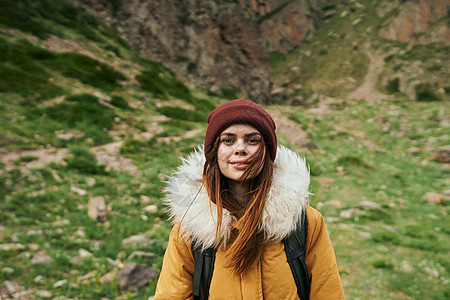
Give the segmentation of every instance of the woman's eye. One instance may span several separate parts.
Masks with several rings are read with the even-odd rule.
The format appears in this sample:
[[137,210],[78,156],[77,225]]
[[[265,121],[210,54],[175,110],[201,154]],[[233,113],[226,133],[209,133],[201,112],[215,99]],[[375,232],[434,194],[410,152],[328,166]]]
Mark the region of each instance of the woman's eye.
[[232,144],[233,142],[233,140],[231,139],[222,139],[222,143],[227,144]]
[[260,143],[260,140],[258,139],[251,139],[246,142],[252,145],[254,145]]

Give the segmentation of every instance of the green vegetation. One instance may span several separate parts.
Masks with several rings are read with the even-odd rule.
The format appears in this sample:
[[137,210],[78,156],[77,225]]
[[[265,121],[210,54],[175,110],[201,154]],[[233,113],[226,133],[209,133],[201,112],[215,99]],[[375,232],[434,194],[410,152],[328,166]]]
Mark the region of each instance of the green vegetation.
[[[448,185],[448,172],[443,165],[434,161],[432,156],[439,147],[448,144],[448,137],[437,116],[441,108],[448,113],[448,108],[442,108],[439,102],[413,102],[398,99],[375,104],[348,101],[327,114],[312,114],[303,109],[289,109],[293,120],[299,123],[319,149],[310,151],[302,150],[311,168],[313,196],[310,203],[317,207],[329,222],[327,226],[334,244],[342,279],[350,284],[344,284],[347,298],[391,299],[394,292],[396,299],[419,298],[435,299],[446,298],[450,291],[445,281],[449,274],[447,253],[449,249],[449,233],[443,224],[449,211],[448,205],[430,203],[422,198],[428,192],[443,193]],[[363,201],[372,201],[382,208],[377,210],[363,210],[358,205]],[[349,218],[342,217],[341,213],[352,208],[363,211]],[[407,289],[400,285],[400,280],[412,277]],[[417,147],[421,150],[416,154],[407,154],[410,147]],[[289,139],[281,139],[281,143],[289,143]],[[371,289],[376,289],[376,295],[371,293]]]
[[70,150],[72,156],[64,160],[67,162],[67,168],[70,169],[76,170],[81,173],[88,174],[105,174],[105,165],[98,165],[97,158],[88,148],[84,146],[77,145],[71,147]]
[[[0,33],[0,142],[0,246],[11,245],[11,249],[0,248],[0,283],[8,280],[33,291],[50,290],[54,297],[92,299],[125,297],[145,300],[154,293],[156,281],[129,293],[120,292],[117,281],[103,282],[104,276],[119,269],[115,264],[133,262],[146,264],[160,271],[171,226],[163,202],[164,181],[180,163],[180,159],[202,144],[207,115],[221,100],[212,92],[205,94],[184,84],[173,72],[161,64],[137,57],[114,31],[83,10],[65,1],[1,0],[0,23],[5,30]],[[385,61],[389,76],[382,86],[392,95],[389,100],[373,103],[345,100],[327,105],[329,110],[317,112],[321,105],[317,96],[304,107],[273,106],[267,109],[275,116],[281,112],[304,132],[317,148],[304,148],[294,141],[295,128],[277,121],[279,142],[305,157],[311,169],[311,204],[323,214],[334,246],[347,299],[446,299],[450,297],[448,281],[450,274],[448,213],[448,198],[440,204],[427,202],[423,197],[428,192],[443,194],[449,187],[448,167],[433,160],[438,148],[449,144],[445,116],[450,114],[443,95],[450,93],[448,83],[444,93],[437,91],[432,81],[420,82],[412,89],[418,101],[412,101],[399,91],[402,82],[395,72],[406,72],[417,60],[427,65],[426,74],[445,78],[448,71],[438,62],[445,60],[450,52],[446,46],[434,45],[407,47],[403,44],[379,40],[376,29],[384,19],[376,16],[376,2],[359,1],[368,7],[364,11],[355,4],[334,1],[321,12],[338,11],[323,20],[311,40],[289,54],[271,53],[275,85],[288,81],[302,83],[303,89],[291,95],[309,97],[313,91],[342,98],[363,81],[369,60],[364,52],[363,42],[371,40],[375,49],[396,49]],[[59,53],[44,49],[44,38],[56,35],[72,41],[100,58],[70,52]],[[107,208],[107,223],[92,221],[87,214],[88,200],[98,196],[104,197]],[[145,246],[129,247],[122,240],[145,232],[151,242]],[[49,263],[33,263],[31,259],[42,251],[50,257]],[[135,250],[155,253],[154,259],[130,256]],[[222,91],[226,99],[236,98],[236,89],[230,88]],[[370,201],[380,206],[375,209],[362,208],[362,201]],[[80,248],[89,251],[93,255],[80,261]],[[158,206],[157,213],[145,212],[144,207],[150,204]],[[194,65],[181,55],[179,59],[195,72]],[[109,0],[116,14],[120,7],[119,1]],[[349,24],[359,17],[363,20],[357,25]],[[53,286],[59,280],[67,280],[59,287]],[[343,8],[349,12],[345,18],[341,16]],[[351,76],[355,83],[344,84]]]
[[181,100],[189,102],[192,97],[191,92],[187,86],[177,79],[175,73],[162,65],[162,64],[150,61],[142,60],[142,65],[146,68],[136,78],[140,83],[142,88],[151,93],[155,97],[163,99],[167,99],[171,96]]
[[106,38],[113,39],[123,47],[128,48],[127,43],[117,36],[115,31],[99,22],[97,18],[88,13],[82,8],[67,1],[59,1],[43,0],[39,1],[27,0],[13,1],[15,0],[0,0],[0,4],[2,8],[0,12],[0,24],[30,33],[40,38],[45,38],[52,34],[59,36],[64,36],[64,28],[69,28],[88,39],[97,42],[105,42]]

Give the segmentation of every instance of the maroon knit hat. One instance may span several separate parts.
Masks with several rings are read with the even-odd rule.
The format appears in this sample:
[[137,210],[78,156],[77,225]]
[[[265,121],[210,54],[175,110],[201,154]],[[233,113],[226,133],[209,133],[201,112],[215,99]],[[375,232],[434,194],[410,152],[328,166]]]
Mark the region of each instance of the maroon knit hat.
[[261,106],[251,101],[243,99],[237,99],[225,103],[219,106],[212,111],[207,118],[208,126],[205,137],[204,148],[205,156],[212,150],[214,143],[223,130],[233,124],[247,124],[256,128],[262,135],[267,146],[270,151],[271,160],[274,161],[276,156],[277,146],[277,139],[275,131],[276,127],[274,120],[271,117]]

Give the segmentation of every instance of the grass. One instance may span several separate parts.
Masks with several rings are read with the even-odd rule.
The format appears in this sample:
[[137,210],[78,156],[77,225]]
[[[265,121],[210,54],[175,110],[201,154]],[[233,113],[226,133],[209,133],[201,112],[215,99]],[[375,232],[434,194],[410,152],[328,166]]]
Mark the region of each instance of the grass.
[[[312,170],[312,190],[316,195],[312,197],[312,206],[318,206],[325,218],[339,218],[328,224],[344,282],[353,282],[344,285],[347,297],[351,299],[362,298],[380,299],[393,298],[400,299],[413,298],[439,299],[448,297],[449,289],[444,278],[448,278],[448,261],[447,257],[449,234],[443,227],[449,206],[428,203],[422,199],[424,194],[431,191],[442,193],[448,185],[448,172],[431,159],[433,154],[442,145],[448,143],[448,137],[438,123],[436,113],[439,109],[439,103],[414,103],[398,100],[390,103],[369,104],[362,102],[347,102],[343,109],[337,109],[331,114],[322,115],[320,122],[314,116],[298,109],[291,120],[300,120],[309,137],[317,144],[319,150],[305,153]],[[338,217],[343,210],[354,208],[363,200],[369,200],[379,204],[383,210],[368,211],[347,220]],[[413,145],[422,149],[417,156],[406,156],[406,150]],[[347,133],[341,135],[334,129],[337,123],[345,126]],[[326,203],[337,199],[342,202],[341,208]],[[397,130],[405,130],[403,138],[390,133]],[[435,277],[429,275],[431,269],[438,270],[439,276]],[[431,149],[424,148],[431,140],[436,140]],[[400,281],[415,276],[406,286]],[[390,128],[388,132],[383,132],[382,127],[388,124]],[[362,256],[355,260],[355,255]],[[413,125],[406,127],[406,123]]]
[[168,100],[168,97],[172,96],[172,97],[189,102],[192,96],[190,91],[187,86],[177,79],[175,74],[170,70],[163,66],[162,64],[145,60],[142,60],[142,63],[146,68],[135,78],[140,82],[141,86],[144,90],[149,92],[155,97]]
[[[2,153],[16,151],[19,155],[15,161],[0,164],[0,244],[19,243],[25,248],[0,252],[0,282],[13,281],[28,289],[52,291],[54,297],[90,299],[127,297],[145,300],[155,292],[156,281],[128,294],[120,293],[117,281],[100,283],[101,276],[118,269],[110,261],[135,262],[149,265],[160,271],[170,229],[163,203],[164,178],[173,173],[181,159],[203,142],[203,133],[184,139],[175,139],[194,129],[206,129],[206,115],[221,101],[212,94],[206,95],[182,83],[172,71],[157,63],[137,58],[114,32],[82,10],[62,1],[3,1],[0,23],[7,28],[16,28],[42,38],[54,34],[79,41],[94,40],[100,50],[115,53],[111,60],[133,58],[125,64],[137,75],[138,86],[123,84],[127,76],[92,58],[73,53],[58,54],[38,47],[39,43],[17,39],[2,33],[0,39],[0,51],[5,54],[0,66],[0,145]],[[311,169],[311,204],[323,214],[334,246],[347,299],[445,299],[449,297],[449,229],[445,226],[449,211],[447,199],[440,205],[426,202],[422,196],[428,192],[443,193],[449,185],[447,168],[432,159],[438,148],[449,144],[447,130],[441,119],[450,113],[444,101],[411,101],[398,94],[400,82],[390,82],[393,98],[385,102],[346,101],[331,107],[332,113],[316,114],[307,111],[318,103],[305,108],[289,107],[288,119],[298,123],[318,149],[302,149],[281,134],[278,141],[305,157]],[[351,76],[359,83],[366,71],[368,59],[359,45],[353,45],[354,40],[364,35],[374,38],[366,29],[379,23],[372,6],[368,5],[369,15],[356,27],[347,26],[363,11],[355,6],[347,18],[340,18],[341,9],[322,24],[314,38],[299,49],[286,55],[272,53],[275,81],[282,82],[287,78],[303,83],[305,96],[315,89],[338,96],[347,94],[339,79]],[[415,60],[434,60],[447,50],[439,45],[407,47],[403,45],[393,45],[404,51],[386,59],[387,68],[403,65]],[[114,159],[125,160],[139,170],[139,174],[132,174],[101,164],[95,155],[99,150],[93,146],[113,142],[113,136],[122,143]],[[43,157],[21,151],[43,149],[47,147],[68,147],[69,153],[64,160],[32,168]],[[124,239],[146,231],[152,243],[137,250],[155,253],[155,259],[129,258],[136,249],[121,243]],[[103,197],[108,208],[107,223],[98,223],[87,216],[88,200],[97,196]],[[380,205],[381,210],[367,210],[350,218],[340,217],[343,210],[360,209],[360,201],[371,201]],[[33,264],[30,259],[42,249],[52,260],[47,264]],[[102,106],[94,91],[110,95],[113,109]],[[93,255],[78,263],[74,262],[82,248]],[[428,71],[445,75],[445,69],[431,63]],[[142,209],[149,204],[157,205],[158,213],[147,213]],[[71,140],[64,140],[57,137],[58,132],[75,134]],[[285,72],[294,65],[299,66],[300,73]],[[420,150],[412,156],[406,151],[413,146]],[[60,288],[52,286],[59,280],[68,280]],[[232,98],[235,90],[225,88],[224,93]],[[148,127],[161,127],[163,131],[148,132]],[[187,103],[193,110],[186,108],[174,99]],[[142,138],[134,136],[135,132],[149,134]],[[387,45],[382,41],[378,41],[380,49]],[[94,270],[91,278],[81,279]],[[157,107],[158,102],[171,105]],[[111,1],[116,10],[119,2]]]

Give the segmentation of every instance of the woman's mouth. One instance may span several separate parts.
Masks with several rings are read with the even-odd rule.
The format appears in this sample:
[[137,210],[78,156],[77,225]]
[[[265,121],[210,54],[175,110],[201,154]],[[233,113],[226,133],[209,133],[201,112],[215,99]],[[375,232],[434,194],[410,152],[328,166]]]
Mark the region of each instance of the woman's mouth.
[[234,162],[230,162],[231,166],[236,169],[239,170],[243,170],[247,168],[249,165],[250,167],[250,162],[246,161],[232,161]]

